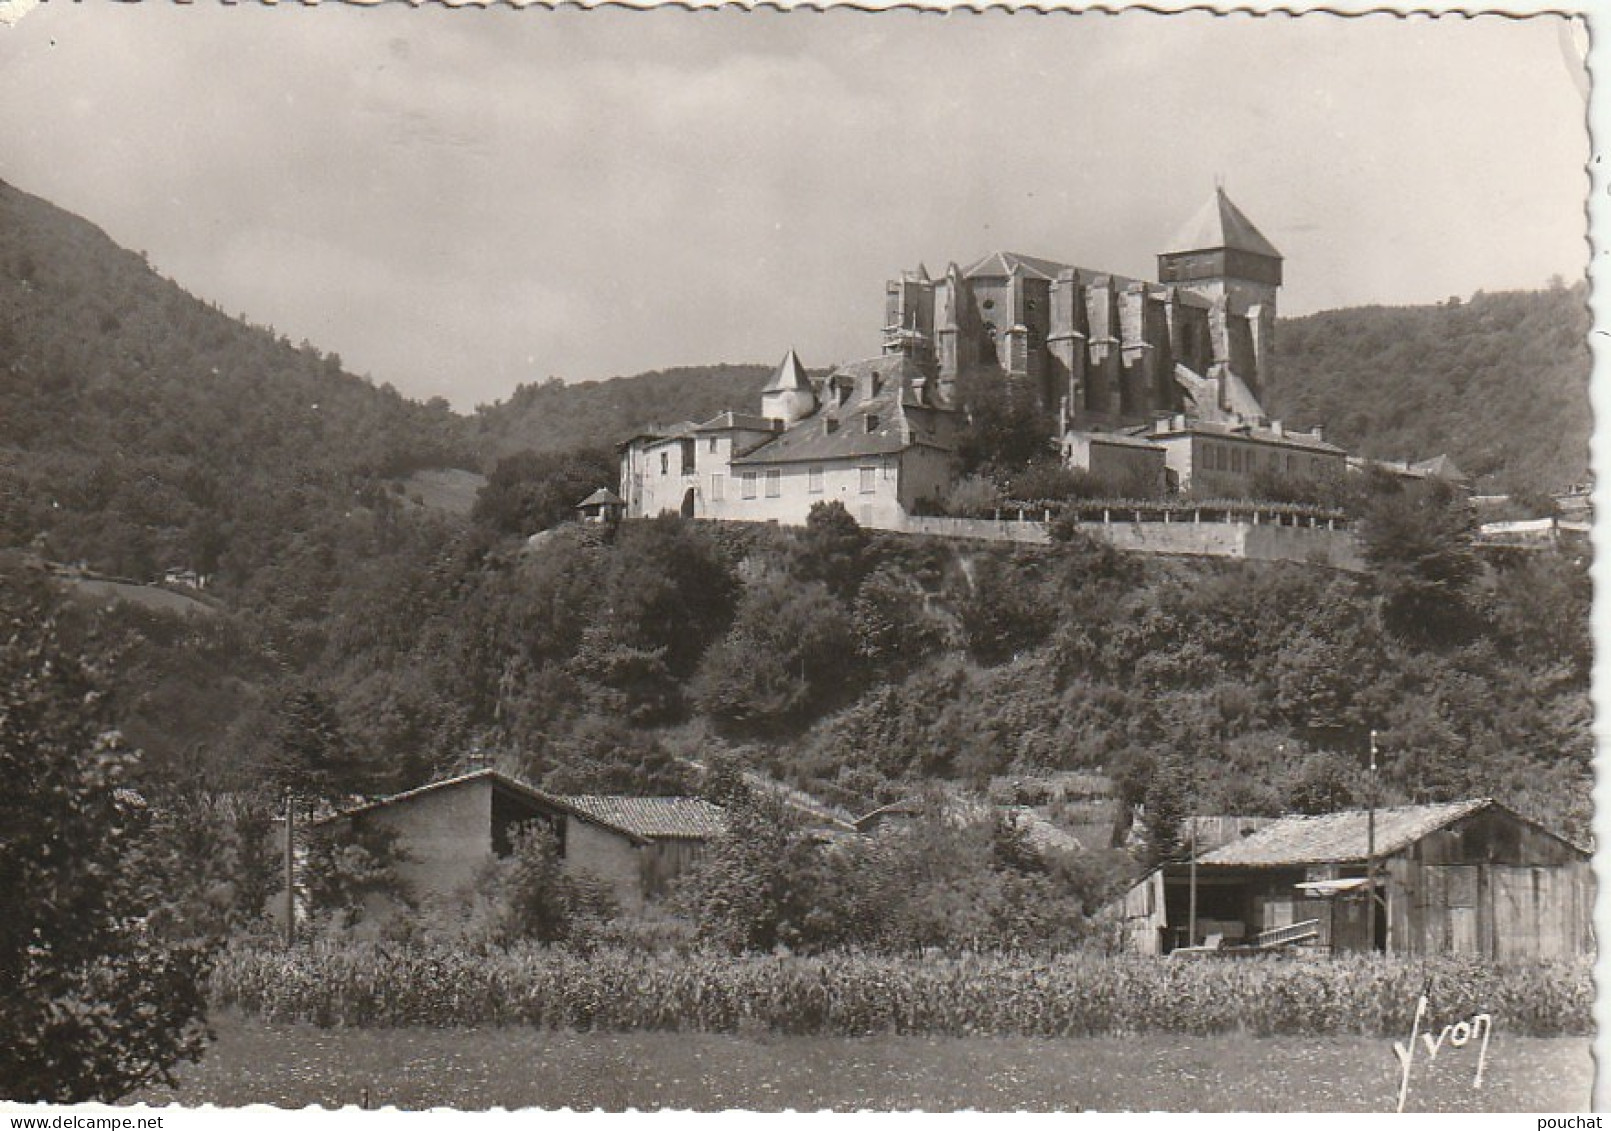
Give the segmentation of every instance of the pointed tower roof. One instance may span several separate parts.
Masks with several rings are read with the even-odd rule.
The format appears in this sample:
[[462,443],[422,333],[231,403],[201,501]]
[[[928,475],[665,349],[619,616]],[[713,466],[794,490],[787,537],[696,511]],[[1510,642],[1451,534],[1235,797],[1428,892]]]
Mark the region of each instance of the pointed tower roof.
[[1279,259],[1283,256],[1229,198],[1222,187],[1216,187],[1214,194],[1181,230],[1166,249],[1165,254],[1194,251],[1237,250]]
[[786,354],[771,379],[761,392],[766,393],[800,390],[810,391],[811,387],[806,371],[792,347]]

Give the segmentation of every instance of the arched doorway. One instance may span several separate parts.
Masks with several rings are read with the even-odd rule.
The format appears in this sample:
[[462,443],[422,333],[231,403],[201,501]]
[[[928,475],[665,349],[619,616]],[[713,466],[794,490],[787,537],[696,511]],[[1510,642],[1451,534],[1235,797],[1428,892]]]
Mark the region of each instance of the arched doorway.
[[695,511],[695,494],[694,489],[690,487],[685,492],[682,502],[680,512],[681,516],[685,518],[690,518],[694,517]]

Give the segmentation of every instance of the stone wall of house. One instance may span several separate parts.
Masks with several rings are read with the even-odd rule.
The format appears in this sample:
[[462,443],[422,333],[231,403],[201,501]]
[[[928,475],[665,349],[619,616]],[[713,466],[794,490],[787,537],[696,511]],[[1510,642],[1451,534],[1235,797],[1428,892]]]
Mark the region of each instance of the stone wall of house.
[[866,456],[853,464],[843,461],[818,464],[738,465],[719,487],[720,499],[707,480],[696,500],[696,513],[702,517],[738,521],[770,521],[788,525],[803,525],[814,503],[838,500],[863,527],[894,529],[903,516],[900,497],[899,459],[896,455]]
[[564,867],[567,872],[577,875],[586,874],[608,885],[623,910],[636,910],[642,906],[643,896],[640,848],[623,836],[574,817],[569,817],[566,824]]
[[414,898],[447,895],[470,886],[492,856],[491,823],[491,784],[482,780],[419,795],[407,804],[376,809],[355,819],[396,830],[404,856],[394,870]]

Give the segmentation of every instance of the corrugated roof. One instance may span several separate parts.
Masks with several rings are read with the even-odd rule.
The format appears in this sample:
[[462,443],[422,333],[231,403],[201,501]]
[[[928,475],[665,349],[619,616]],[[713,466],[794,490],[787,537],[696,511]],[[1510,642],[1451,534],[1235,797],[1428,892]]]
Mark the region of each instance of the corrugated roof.
[[727,829],[727,817],[724,810],[700,798],[686,797],[656,797],[573,795],[562,798],[568,804],[600,821],[650,839],[704,839],[718,835]]
[[1225,249],[1238,250],[1280,259],[1281,254],[1228,197],[1222,188],[1216,188],[1215,193],[1180,231],[1164,252],[1169,253]]
[[[1199,858],[1202,865],[1263,867],[1365,860],[1369,854],[1369,811],[1350,810],[1325,815],[1288,817]],[[1391,855],[1450,823],[1494,804],[1489,798],[1449,803],[1382,808],[1375,811],[1375,849],[1377,856]]]

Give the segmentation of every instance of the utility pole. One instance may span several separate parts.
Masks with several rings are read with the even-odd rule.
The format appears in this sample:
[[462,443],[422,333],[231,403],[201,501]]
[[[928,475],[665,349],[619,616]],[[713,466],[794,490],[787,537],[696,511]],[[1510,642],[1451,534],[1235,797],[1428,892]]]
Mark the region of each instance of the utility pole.
[[1197,946],[1197,825],[1196,821],[1198,805],[1197,761],[1201,751],[1193,751],[1188,782],[1188,799],[1186,819],[1188,827],[1189,877],[1188,946]]
[[1197,860],[1195,802],[1188,813],[1189,877],[1188,946],[1195,946],[1197,935],[1196,923],[1197,917]]
[[294,794],[288,789],[285,795],[285,847],[284,858],[285,880],[285,940],[287,949],[294,948],[296,939],[295,911],[296,913],[294,854]]
[[1369,733],[1369,774],[1367,786],[1368,815],[1367,820],[1367,948],[1374,951],[1377,902],[1375,879],[1376,866],[1375,825],[1377,762],[1377,732],[1372,728]]

